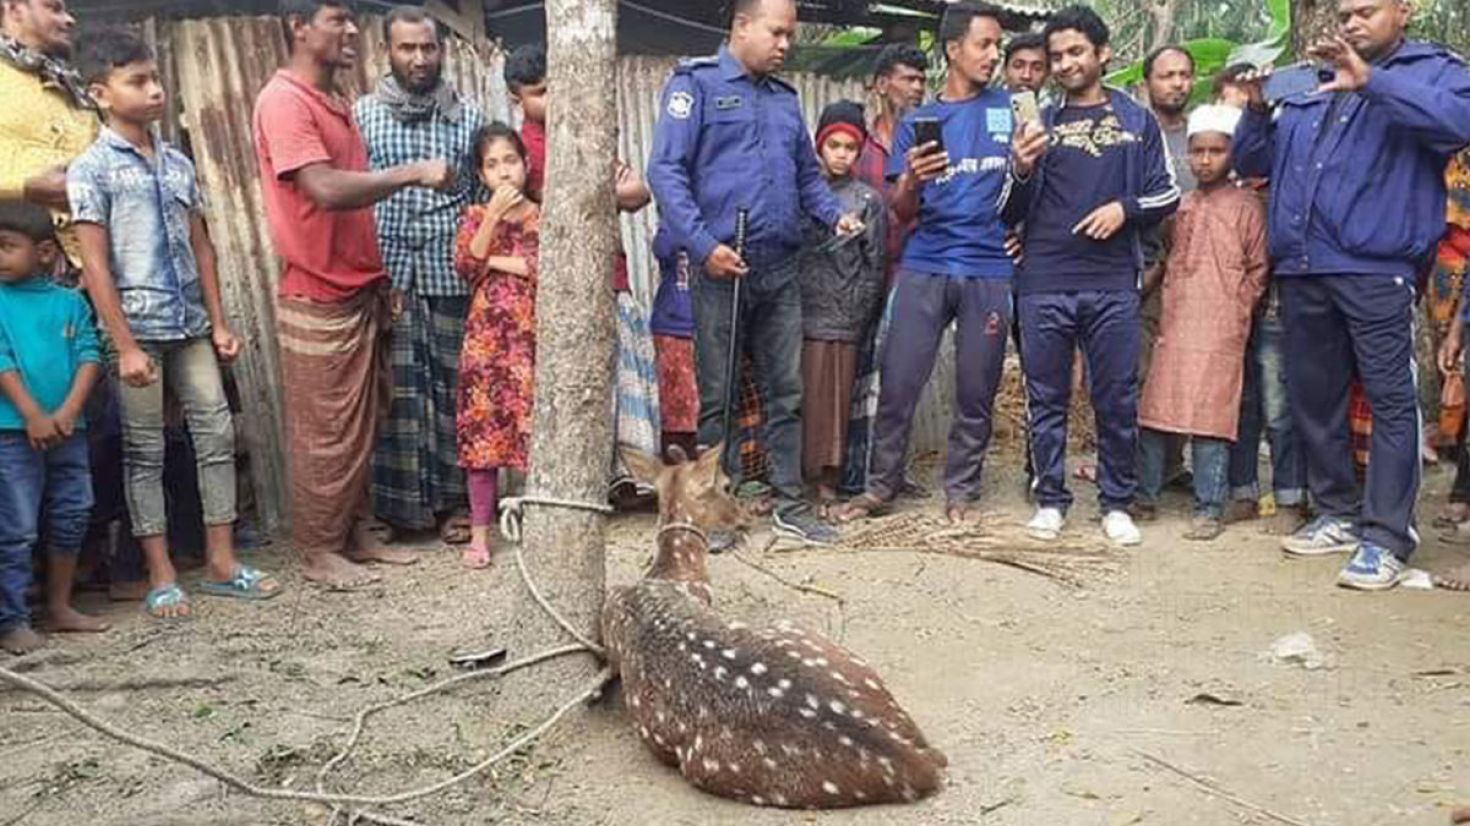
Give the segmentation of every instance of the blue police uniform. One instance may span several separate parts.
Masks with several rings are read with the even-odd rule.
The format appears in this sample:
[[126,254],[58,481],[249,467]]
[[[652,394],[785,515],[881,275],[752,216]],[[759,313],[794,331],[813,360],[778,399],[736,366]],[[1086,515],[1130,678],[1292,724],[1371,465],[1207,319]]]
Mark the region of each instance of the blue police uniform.
[[[1356,93],[1295,95],[1282,101],[1275,114],[1248,111],[1234,137],[1234,165],[1243,176],[1270,175],[1269,244],[1280,292],[1285,330],[1288,396],[1307,456],[1308,484],[1316,510],[1326,517],[1356,523],[1364,543],[1344,574],[1343,584],[1356,585],[1363,574],[1372,579],[1386,553],[1407,561],[1418,541],[1413,523],[1420,478],[1420,426],[1414,363],[1414,279],[1432,254],[1445,226],[1445,166],[1453,153],[1470,141],[1470,73],[1462,60],[1440,46],[1408,41],[1374,64],[1367,86]],[[1363,489],[1357,482],[1349,443],[1347,415],[1349,385],[1354,375],[1360,377],[1373,412],[1372,457]]]
[[[710,446],[726,438],[721,431],[725,405],[733,403],[737,383],[725,374],[732,324],[739,332],[737,345],[750,357],[763,402],[764,426],[762,437],[770,457],[770,483],[778,496],[777,525],[804,507],[801,468],[800,290],[795,259],[802,242],[803,213],[831,227],[841,218],[841,206],[824,181],[794,88],[777,78],[752,76],[724,46],[716,56],[681,62],[665,87],[647,175],[660,212],[662,225],[699,268],[690,289],[694,307],[696,370],[701,399],[699,442]],[[733,245],[737,211],[749,212],[745,257],[751,273],[737,282],[709,278],[702,266],[719,244]],[[726,466],[734,477],[739,466],[732,439],[726,439]],[[742,289],[741,318],[731,318],[731,289]]]

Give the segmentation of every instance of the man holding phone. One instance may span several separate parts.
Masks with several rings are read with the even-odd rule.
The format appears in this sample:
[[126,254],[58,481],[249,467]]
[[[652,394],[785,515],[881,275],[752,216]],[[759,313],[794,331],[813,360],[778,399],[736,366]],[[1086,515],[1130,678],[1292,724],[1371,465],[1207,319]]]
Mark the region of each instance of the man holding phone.
[[[665,88],[647,174],[665,227],[699,267],[690,288],[695,320],[695,372],[700,391],[698,443],[705,448],[725,442],[725,464],[733,477],[738,466],[738,444],[723,431],[726,407],[734,403],[737,377],[728,375],[727,359],[733,346],[750,354],[766,415],[762,441],[770,451],[770,482],[776,493],[775,532],[808,544],[831,544],[838,537],[805,500],[801,469],[802,448],[800,355],[802,342],[801,297],[796,265],[806,213],[843,236],[862,231],[861,220],[845,214],[825,181],[803,121],[796,90],[773,74],[782,67],[798,27],[794,0],[735,0],[730,38],[715,57],[681,63]],[[744,249],[737,250],[737,217],[743,209],[749,215]]]
[[1007,222],[1023,225],[1024,257],[1017,275],[1018,307],[1030,418],[1029,431],[1038,511],[1027,527],[1032,536],[1050,540],[1060,535],[1072,498],[1065,484],[1066,443],[1074,351],[1080,346],[1086,359],[1097,425],[1099,457],[1098,480],[1104,532],[1117,545],[1137,545],[1142,539],[1128,512],[1137,489],[1137,365],[1140,341],[1139,282],[1142,265],[1141,232],[1175,211],[1181,195],[1157,119],[1122,92],[1105,88],[1101,79],[1110,54],[1108,27],[1091,8],[1075,6],[1055,12],[1044,31],[1054,79],[1064,92],[1060,104],[1043,109],[1042,122],[1021,124],[1013,141],[1012,172],[1004,210]]
[[[1404,39],[1412,9],[1405,0],[1338,0],[1338,33],[1312,50],[1311,57],[1333,65],[1333,75],[1312,94],[1285,95],[1272,113],[1259,75],[1249,79],[1250,104],[1235,138],[1234,163],[1241,176],[1270,176],[1269,242],[1285,325],[1289,399],[1307,456],[1308,484],[1319,517],[1282,543],[1292,555],[1353,554],[1337,578],[1340,586],[1365,590],[1392,589],[1418,541],[1413,518],[1420,479],[1420,426],[1416,387],[1413,319],[1416,275],[1432,254],[1445,226],[1445,166],[1455,151],[1470,143],[1470,69],[1444,47]],[[1355,476],[1347,419],[1349,385],[1355,375],[1361,379],[1373,413],[1371,456],[1365,488],[1360,489]]]
[[887,507],[900,491],[915,408],[931,373],[945,328],[956,321],[956,412],[950,435],[944,482],[949,520],[959,523],[980,493],[981,468],[991,434],[993,401],[1001,377],[1006,338],[1010,325],[1012,264],[1005,250],[1005,228],[998,215],[1013,124],[1008,94],[988,86],[1000,63],[1001,12],[991,5],[958,1],[947,8],[940,23],[940,38],[948,64],[946,82],[937,101],[914,110],[898,127],[888,174],[893,182],[892,207],[902,220],[918,219],[904,250],[895,279],[889,334],[882,355],[882,385],[875,423],[866,492],[852,501],[843,513],[845,520],[870,515]]

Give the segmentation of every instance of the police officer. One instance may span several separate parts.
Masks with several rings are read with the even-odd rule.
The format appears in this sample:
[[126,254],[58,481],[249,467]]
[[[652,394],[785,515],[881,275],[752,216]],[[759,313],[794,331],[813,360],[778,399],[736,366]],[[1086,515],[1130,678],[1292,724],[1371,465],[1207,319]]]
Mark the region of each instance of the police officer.
[[[1282,307],[1288,398],[1307,458],[1308,484],[1318,518],[1282,543],[1288,553],[1299,556],[1352,553],[1337,579],[1340,586],[1380,591],[1394,587],[1418,541],[1413,519],[1420,478],[1420,422],[1415,375],[1414,308],[1416,275],[1445,230],[1445,167],[1451,155],[1470,142],[1470,72],[1462,60],[1439,46],[1405,38],[1412,10],[1407,0],[1338,0],[1338,32],[1309,53],[1328,66],[1319,89],[1268,102],[1259,76],[1247,78],[1251,104],[1235,135],[1234,166],[1243,177],[1271,176],[1269,244]],[[1348,387],[1355,373],[1361,379],[1373,414],[1369,469],[1361,490],[1355,475],[1348,430]]]
[[[726,440],[726,468],[738,468],[736,444],[721,431],[725,406],[733,402],[735,377],[726,375],[733,324],[739,346],[751,357],[764,404],[763,441],[770,455],[770,481],[777,498],[773,524],[778,534],[810,544],[830,544],[837,535],[805,502],[801,473],[800,292],[796,264],[805,212],[844,235],[862,231],[857,217],[845,215],[823,179],[794,88],[772,75],[784,62],[797,27],[795,0],[735,0],[730,39],[716,56],[681,63],[666,86],[647,174],[665,227],[700,267],[691,288],[695,320],[695,366],[701,401],[698,441],[706,447]],[[748,211],[748,228],[743,256],[733,249],[737,212]],[[740,318],[733,318],[732,290],[741,290]]]

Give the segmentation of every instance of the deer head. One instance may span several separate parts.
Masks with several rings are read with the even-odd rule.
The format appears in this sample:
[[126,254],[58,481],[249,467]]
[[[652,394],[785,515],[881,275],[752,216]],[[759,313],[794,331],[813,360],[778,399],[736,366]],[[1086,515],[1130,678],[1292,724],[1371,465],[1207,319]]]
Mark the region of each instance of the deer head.
[[[658,555],[649,576],[653,578],[708,582],[704,562],[709,548],[704,536],[707,531],[734,530],[745,526],[748,518],[732,494],[730,480],[721,467],[723,444],[704,450],[697,460],[689,461],[677,447],[669,451],[674,462],[667,464],[655,457],[634,450],[623,450],[623,458],[628,468],[639,479],[655,487],[658,497],[661,530]],[[679,532],[680,527],[693,529]]]

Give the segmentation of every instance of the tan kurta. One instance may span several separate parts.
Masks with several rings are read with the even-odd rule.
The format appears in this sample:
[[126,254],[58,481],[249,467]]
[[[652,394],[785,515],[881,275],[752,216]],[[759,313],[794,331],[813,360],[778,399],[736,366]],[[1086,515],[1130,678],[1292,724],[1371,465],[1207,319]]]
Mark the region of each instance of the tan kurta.
[[1228,186],[1211,192],[1196,191],[1187,195],[1178,212],[1168,247],[1162,290],[1163,314],[1150,371],[1145,382],[1138,420],[1143,427],[1162,431],[1234,440],[1237,434],[1246,345],[1250,334],[1252,311],[1265,289],[1268,275],[1265,210],[1257,194]]

